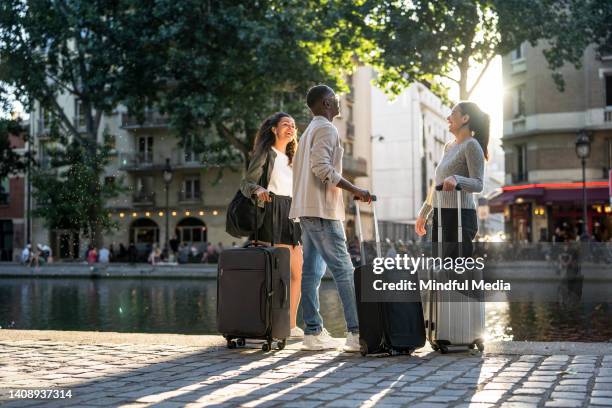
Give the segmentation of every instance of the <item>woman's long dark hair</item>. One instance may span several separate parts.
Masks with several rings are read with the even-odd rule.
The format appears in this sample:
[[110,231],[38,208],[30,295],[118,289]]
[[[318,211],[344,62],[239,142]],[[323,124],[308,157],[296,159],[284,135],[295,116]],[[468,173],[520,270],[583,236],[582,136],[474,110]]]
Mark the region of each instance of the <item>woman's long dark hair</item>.
[[474,138],[478,141],[484,153],[485,159],[489,160],[488,148],[490,128],[490,116],[486,113],[482,111],[476,103],[467,101],[460,101],[458,106],[463,115],[468,115],[470,118],[467,124],[469,128],[473,133]]
[[[256,135],[254,142],[253,155],[257,155],[268,151],[275,144],[275,136],[271,128],[277,127],[281,119],[287,117],[292,118],[290,115],[284,112],[276,112],[263,121]],[[287,144],[285,153],[288,157],[289,161],[289,165],[291,165],[297,146],[297,141],[295,138]]]

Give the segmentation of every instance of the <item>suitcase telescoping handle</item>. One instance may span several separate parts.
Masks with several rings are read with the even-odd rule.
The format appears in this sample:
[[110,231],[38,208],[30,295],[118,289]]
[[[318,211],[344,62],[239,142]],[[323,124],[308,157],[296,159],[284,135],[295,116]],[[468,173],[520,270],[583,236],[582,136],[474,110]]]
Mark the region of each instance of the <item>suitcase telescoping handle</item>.
[[[457,204],[458,233],[457,238],[459,243],[463,242],[462,241],[462,212],[461,187],[458,183],[455,187],[456,192]],[[440,199],[439,194],[443,189],[443,185],[439,185],[435,187],[437,193],[435,194],[436,198],[436,203],[438,219],[437,226],[438,229],[437,242],[440,243],[442,242],[442,223]]]
[[[256,194],[251,195],[255,201],[255,222],[254,241],[246,245],[248,246],[253,245],[255,246],[264,245],[259,243],[258,234],[258,210],[257,206],[258,198]],[[271,230],[271,242],[270,244],[273,248],[274,244],[274,214],[272,214],[270,218]],[[275,202],[274,194],[269,190],[269,195],[271,198],[272,209],[270,210],[274,213],[274,206]],[[265,211],[265,203],[264,205],[264,213]]]
[[[356,197],[354,197],[355,208],[356,214],[355,212],[356,224],[357,230],[360,247],[360,254],[361,264],[364,265],[366,264],[366,258],[363,235],[359,204],[360,200]],[[381,258],[381,248],[377,217],[376,210],[375,202],[377,201],[377,197],[374,195],[371,196],[372,202],[372,210],[374,226],[377,257]]]

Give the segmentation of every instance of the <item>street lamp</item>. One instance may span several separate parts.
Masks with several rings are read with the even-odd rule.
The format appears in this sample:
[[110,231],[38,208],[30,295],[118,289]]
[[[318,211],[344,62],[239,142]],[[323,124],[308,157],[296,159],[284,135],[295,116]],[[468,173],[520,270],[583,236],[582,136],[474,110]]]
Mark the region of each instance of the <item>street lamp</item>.
[[170,159],[166,157],[166,163],[163,172],[163,178],[165,185],[166,200],[165,204],[165,219],[166,223],[165,246],[168,256],[168,258],[170,253],[169,240],[169,185],[172,180],[173,176],[173,171],[170,164]]
[[586,159],[590,156],[591,143],[589,138],[587,134],[583,129],[578,134],[575,144],[576,154],[581,159],[582,169],[583,200],[583,229],[582,238],[585,239],[589,238],[588,223],[587,205],[586,188]]

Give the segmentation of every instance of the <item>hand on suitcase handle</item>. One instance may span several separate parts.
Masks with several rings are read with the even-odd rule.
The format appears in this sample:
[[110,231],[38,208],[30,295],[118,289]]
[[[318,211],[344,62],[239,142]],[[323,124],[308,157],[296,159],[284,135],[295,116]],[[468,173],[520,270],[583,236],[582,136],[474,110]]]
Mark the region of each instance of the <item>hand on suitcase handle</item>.
[[[443,191],[443,184],[442,184],[435,186],[436,191]],[[461,186],[458,184],[455,186],[455,190],[460,191],[462,190]]]
[[[371,199],[371,201],[377,201],[377,197],[374,195],[370,195]],[[360,201],[360,198],[356,196],[355,197],[354,195],[353,200],[358,201]]]

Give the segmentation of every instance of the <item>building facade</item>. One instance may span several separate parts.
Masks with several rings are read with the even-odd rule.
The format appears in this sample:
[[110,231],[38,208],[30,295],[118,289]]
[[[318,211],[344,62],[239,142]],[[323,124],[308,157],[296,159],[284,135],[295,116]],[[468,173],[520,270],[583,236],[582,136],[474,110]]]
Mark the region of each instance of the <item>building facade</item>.
[[427,196],[428,190],[432,183],[435,169],[442,156],[444,146],[451,138],[446,119],[450,112],[449,108],[423,84],[416,83],[410,86],[393,100],[373,85],[369,85],[372,98],[372,167],[373,189],[380,198],[378,207],[383,239],[401,240],[418,239],[413,228],[420,208]]
[[[26,186],[24,174],[15,174],[0,180],[0,261],[13,261],[18,260],[21,251],[27,243],[25,209],[26,211],[25,196]],[[24,138],[19,135],[9,135],[9,142],[13,150],[20,154],[25,154],[26,144]]]
[[599,55],[593,47],[586,48],[580,70],[566,65],[561,71],[565,81],[565,92],[558,91],[548,70],[542,47],[524,44],[509,55],[503,57],[503,78],[506,91],[504,102],[504,133],[502,141],[505,153],[506,175],[502,194],[492,200],[492,209],[504,213],[506,236],[515,241],[548,241],[561,231],[568,238],[574,239],[585,230],[582,213],[582,165],[576,153],[575,143],[579,134],[586,133],[590,142],[590,156],[586,159],[587,215],[587,230],[599,240],[608,240],[612,235],[612,216],[606,180],[612,164],[612,56]]
[[[114,142],[113,156],[105,172],[104,183],[122,183],[125,189],[119,196],[107,203],[110,215],[120,226],[117,230],[104,236],[104,245],[118,249],[120,244],[127,246],[132,241],[141,252],[153,244],[164,245],[167,239],[174,239],[201,248],[205,242],[230,244],[237,240],[225,233],[225,208],[238,188],[242,173],[223,168],[222,178],[218,179],[220,169],[203,163],[187,142],[183,147],[168,127],[168,118],[153,110],[147,111],[142,122],[118,108],[113,115],[103,117],[99,137],[106,131]],[[83,255],[85,243],[70,231],[57,230],[49,231],[40,218],[33,220],[33,239],[37,242],[49,242],[53,252],[60,258],[75,258]],[[44,166],[49,162],[44,112],[38,110],[30,115],[39,163]],[[75,124],[79,125],[78,102],[67,103],[63,106],[68,115],[73,104]],[[164,179],[164,170],[168,163],[173,177],[167,185]]]

